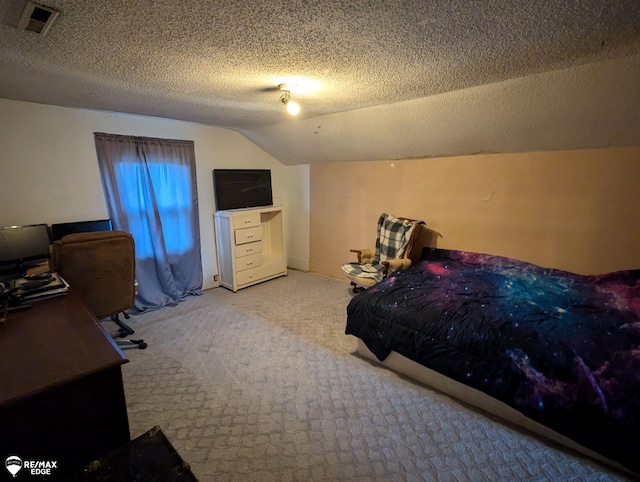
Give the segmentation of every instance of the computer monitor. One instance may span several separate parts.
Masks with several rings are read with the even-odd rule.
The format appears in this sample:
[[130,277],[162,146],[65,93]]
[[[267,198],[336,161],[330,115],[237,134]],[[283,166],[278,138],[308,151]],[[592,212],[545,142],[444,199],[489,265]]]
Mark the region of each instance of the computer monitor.
[[46,260],[49,254],[50,240],[46,223],[30,225],[0,227],[0,269],[4,270],[20,270],[39,263]]
[[109,218],[104,220],[97,220],[73,222],[51,224],[52,242],[56,241],[67,235],[77,233],[101,231],[109,231],[113,230],[112,222]]

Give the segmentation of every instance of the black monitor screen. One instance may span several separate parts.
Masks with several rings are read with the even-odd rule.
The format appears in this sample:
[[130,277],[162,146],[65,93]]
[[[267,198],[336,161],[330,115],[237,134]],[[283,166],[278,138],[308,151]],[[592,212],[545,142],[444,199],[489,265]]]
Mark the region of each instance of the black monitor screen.
[[273,204],[272,194],[271,171],[262,169],[214,169],[213,173],[214,193],[217,210],[223,210],[264,206],[269,206]]
[[40,260],[48,258],[50,241],[46,223],[33,225],[4,227],[0,228],[0,263],[5,264],[15,264],[20,265],[25,261]]
[[110,231],[113,229],[111,220],[109,218],[105,220],[97,220],[73,222],[51,224],[52,237],[52,241],[56,241],[67,235],[79,233],[101,231]]

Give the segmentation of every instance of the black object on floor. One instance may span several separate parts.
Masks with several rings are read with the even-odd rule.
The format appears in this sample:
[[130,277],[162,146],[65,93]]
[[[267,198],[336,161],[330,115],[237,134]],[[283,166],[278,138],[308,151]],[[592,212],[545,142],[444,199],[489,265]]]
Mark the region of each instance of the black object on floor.
[[154,426],[151,430],[142,435],[98,460],[92,462],[81,472],[65,479],[65,482],[97,482],[102,481],[125,482],[197,482],[196,478],[191,471],[189,466],[180,456],[158,426]]

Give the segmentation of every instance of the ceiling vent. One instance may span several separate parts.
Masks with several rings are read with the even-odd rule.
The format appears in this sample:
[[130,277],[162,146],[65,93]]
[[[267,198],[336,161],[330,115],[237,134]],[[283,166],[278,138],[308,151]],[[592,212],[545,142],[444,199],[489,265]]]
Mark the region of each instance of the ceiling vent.
[[43,35],[47,32],[53,22],[60,12],[48,6],[41,5],[30,0],[27,1],[17,26],[18,30],[25,30],[34,32]]

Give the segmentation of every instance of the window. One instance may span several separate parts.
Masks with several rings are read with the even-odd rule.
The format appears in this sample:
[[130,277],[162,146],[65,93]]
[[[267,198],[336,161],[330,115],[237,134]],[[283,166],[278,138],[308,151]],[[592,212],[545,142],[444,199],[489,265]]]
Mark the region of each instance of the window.
[[96,133],[95,138],[98,157],[107,206],[115,228],[131,233],[136,243],[136,277],[139,284],[135,307],[141,311],[156,308],[183,300],[186,296],[199,293],[202,286],[202,274],[194,146],[192,141],[156,139]]

